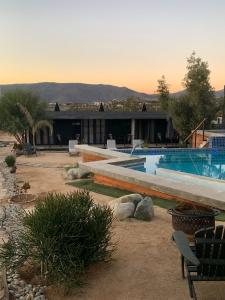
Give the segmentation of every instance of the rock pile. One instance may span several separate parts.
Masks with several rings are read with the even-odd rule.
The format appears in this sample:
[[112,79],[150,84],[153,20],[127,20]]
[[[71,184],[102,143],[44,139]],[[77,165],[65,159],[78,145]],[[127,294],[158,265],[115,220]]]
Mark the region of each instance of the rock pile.
[[15,296],[16,299],[23,300],[46,300],[46,297],[44,296],[44,292],[46,288],[45,286],[39,286],[41,285],[34,286],[31,284],[26,284],[25,281],[20,279],[18,274],[16,273],[12,275],[10,272],[7,272],[7,276],[8,290],[10,294]]
[[[6,274],[7,280],[9,293],[15,297],[15,299],[24,300],[47,300],[43,293],[46,287],[44,286],[28,284],[20,278],[18,273],[13,273],[8,270]],[[17,235],[19,230],[22,225],[19,221],[18,216],[19,214],[23,213],[23,211],[19,204],[9,204],[0,207],[0,225],[1,223],[0,232],[0,236],[13,236]]]
[[0,200],[6,198],[15,194],[15,175],[14,173],[10,173],[10,168],[6,167],[4,162],[0,162]]
[[[43,294],[46,287],[44,286],[28,284],[19,277],[18,273],[11,273],[9,270],[6,274],[6,279],[9,293],[16,299],[23,300],[44,300],[48,299]],[[8,237],[16,235],[21,225],[18,219],[18,215],[23,212],[22,207],[18,204],[7,204],[0,206],[0,240],[3,241],[3,240],[7,241]],[[0,201],[16,194],[15,187],[15,174],[10,173],[10,168],[6,167],[6,166],[1,156],[0,163]],[[0,272],[0,285],[2,285],[4,281],[3,277],[4,272]],[[5,299],[5,291],[1,290],[2,294],[2,298],[0,294],[0,299]]]
[[120,220],[124,220],[128,218],[132,218],[133,217],[137,219],[147,221],[151,221],[154,216],[154,211],[153,202],[151,198],[152,197],[144,197],[144,198],[139,194],[131,194],[116,199],[111,201],[109,205],[113,211],[115,217]]

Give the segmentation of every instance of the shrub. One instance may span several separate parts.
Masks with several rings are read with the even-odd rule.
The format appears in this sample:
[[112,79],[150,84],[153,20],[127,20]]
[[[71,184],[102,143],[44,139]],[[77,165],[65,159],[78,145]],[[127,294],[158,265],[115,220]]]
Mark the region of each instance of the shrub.
[[13,150],[17,150],[22,151],[23,149],[23,144],[15,143],[14,142],[13,149]]
[[110,258],[114,245],[110,242],[111,238],[112,211],[108,207],[95,204],[87,191],[79,191],[69,194],[57,194],[49,193],[44,200],[37,203],[34,210],[30,212],[24,212],[20,218],[23,225],[15,236],[11,236],[8,242],[3,244],[0,249],[0,262],[5,266],[12,269],[18,269],[28,262],[40,265],[40,274],[45,276],[51,282],[75,284],[81,283],[81,276],[89,265],[94,262],[111,259]]
[[12,167],[15,166],[16,158],[12,155],[10,155],[5,158],[5,163],[6,163],[8,167]]

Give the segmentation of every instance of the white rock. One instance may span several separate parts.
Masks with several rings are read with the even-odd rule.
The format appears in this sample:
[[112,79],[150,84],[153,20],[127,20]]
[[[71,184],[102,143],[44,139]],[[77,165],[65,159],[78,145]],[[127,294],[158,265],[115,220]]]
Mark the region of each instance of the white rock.
[[131,202],[126,202],[128,203],[120,203],[115,206],[113,212],[114,212],[114,216],[120,220],[124,220],[125,219],[133,216],[134,214],[135,208],[135,204]]
[[21,287],[25,287],[25,281],[24,280],[20,280],[19,283],[19,284]]
[[67,179],[71,180],[78,179],[79,177],[79,169],[77,168],[72,168],[68,170],[67,175]]
[[135,207],[143,198],[140,194],[134,193],[136,194],[131,194],[120,197],[114,200],[113,201],[117,203],[124,203],[131,202],[135,204]]
[[32,290],[32,286],[33,285],[29,284],[26,286],[28,289],[28,290]]
[[42,295],[34,297],[34,300],[45,300],[45,297]]
[[28,294],[30,295],[27,295],[25,299],[28,300],[33,300],[34,299],[33,294]]
[[113,212],[117,211],[118,204],[123,203],[134,203],[134,204],[136,208],[137,204],[144,198],[139,194],[128,194],[130,195],[126,195],[115,199],[109,202],[109,206],[113,211]]

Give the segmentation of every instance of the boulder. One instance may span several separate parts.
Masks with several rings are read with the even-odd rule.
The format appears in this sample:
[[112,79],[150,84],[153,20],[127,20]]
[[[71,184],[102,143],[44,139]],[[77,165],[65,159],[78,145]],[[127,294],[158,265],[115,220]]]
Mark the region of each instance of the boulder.
[[67,173],[67,179],[70,180],[74,180],[79,178],[79,168],[72,168],[68,170]]
[[135,209],[135,204],[131,202],[126,202],[128,203],[117,203],[115,204],[113,209],[114,215],[117,219],[122,220],[127,219],[125,218],[133,217]]
[[151,221],[154,216],[154,211],[153,202],[151,198],[152,197],[145,197],[144,199],[139,202],[136,208],[134,215],[135,218],[141,220],[147,221]]
[[127,203],[129,202],[134,203],[134,204],[136,208],[137,204],[144,198],[139,194],[128,194],[130,195],[126,195],[121,197],[114,200],[113,199],[114,203]]
[[93,173],[88,171],[86,171],[79,169],[79,178],[84,179],[93,177]]

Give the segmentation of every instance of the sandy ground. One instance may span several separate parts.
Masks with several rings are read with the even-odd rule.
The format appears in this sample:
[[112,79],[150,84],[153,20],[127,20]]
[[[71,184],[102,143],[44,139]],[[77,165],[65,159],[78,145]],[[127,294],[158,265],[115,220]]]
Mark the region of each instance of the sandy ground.
[[14,136],[8,134],[2,131],[0,131],[0,141],[6,142],[4,141],[9,142],[15,142],[15,140]]
[[[181,278],[179,254],[174,244],[171,240],[171,235],[173,231],[171,225],[171,219],[164,209],[155,206],[155,219],[151,222],[144,222],[130,219],[122,222],[115,221],[113,227],[114,239],[117,243],[117,249],[113,256],[112,262],[108,263],[102,263],[94,266],[87,272],[87,283],[83,289],[75,290],[69,295],[64,295],[60,290],[54,287],[48,289],[48,300],[148,300],[186,300],[190,299],[187,282]],[[18,170],[17,171],[17,181],[29,181],[31,186],[30,193],[38,193],[50,191],[66,192],[73,191],[74,188],[66,184],[62,176],[63,166],[67,164],[73,164],[81,158],[71,157],[66,153],[41,152],[39,156],[26,157],[22,156],[17,159]],[[215,299],[225,300],[225,285],[222,283],[209,283],[205,282],[197,285],[198,299],[211,300]],[[94,200],[99,203],[106,203],[112,198],[93,193]]]

